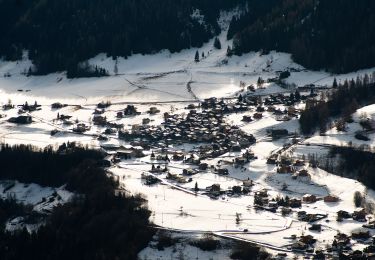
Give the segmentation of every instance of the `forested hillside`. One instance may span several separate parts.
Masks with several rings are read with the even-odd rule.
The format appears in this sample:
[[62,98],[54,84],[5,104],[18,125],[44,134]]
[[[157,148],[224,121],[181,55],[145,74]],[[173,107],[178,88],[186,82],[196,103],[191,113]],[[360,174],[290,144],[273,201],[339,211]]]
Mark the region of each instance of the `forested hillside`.
[[290,0],[276,1],[269,0],[264,3],[259,15],[256,10],[250,11],[239,19],[233,19],[228,35],[230,39],[234,34],[234,48],[236,55],[256,50],[262,50],[266,52],[270,50],[276,50],[291,53],[295,61],[311,69],[326,69],[333,72],[342,73],[375,66],[375,13],[375,2],[370,0],[355,1],[349,0]]
[[144,199],[138,195],[126,196],[117,194],[118,183],[108,175],[106,170],[99,165],[103,157],[99,152],[71,144],[60,146],[58,152],[49,148],[42,151],[34,147],[21,145],[17,146],[1,145],[0,150],[0,160],[5,166],[0,176],[0,180],[17,180],[51,186],[66,184],[66,188],[77,193],[76,197],[66,204],[57,206],[46,218],[41,227],[30,233],[25,229],[12,232],[4,230],[4,222],[9,218],[13,218],[25,212],[25,205],[16,203],[13,199],[0,200],[0,258],[5,260],[26,259],[137,259],[137,253],[146,246],[155,232],[150,226],[149,218],[151,213],[144,205]]
[[[108,0],[104,1],[98,0],[0,0],[0,55],[9,60],[15,60],[20,58],[24,49],[29,50],[29,56],[36,66],[34,73],[41,74],[62,70],[75,70],[77,63],[92,57],[99,53],[104,52],[113,57],[120,56],[126,57],[134,53],[151,53],[164,49],[168,49],[173,52],[190,47],[198,47],[219,32],[217,21],[220,10],[229,8],[245,0]],[[192,15],[198,8],[204,19]]]
[[339,117],[343,118],[337,123],[343,126],[337,128],[345,128],[345,123],[351,121],[351,115],[360,107],[375,103],[375,79],[371,76],[365,75],[363,79],[358,78],[350,81],[345,80],[343,84],[337,84],[336,79],[333,83],[333,90],[329,92],[322,94],[318,100],[312,99],[307,102],[305,110],[301,112],[301,115],[299,121],[301,128],[302,134],[310,134],[319,129],[322,134],[329,128],[328,126],[334,117]]
[[[375,2],[370,0],[355,1],[349,0],[218,0],[70,0],[63,1],[53,0],[0,0],[0,56],[8,60],[16,60],[21,58],[23,50],[29,50],[29,57],[36,66],[28,73],[43,74],[57,71],[68,70],[73,77],[79,74],[89,76],[77,68],[77,64],[103,52],[114,58],[119,56],[126,57],[134,53],[152,53],[165,49],[175,52],[189,47],[198,47],[219,33],[220,29],[217,20],[221,10],[228,10],[239,5],[246,11],[239,19],[235,15],[228,32],[228,39],[234,38],[234,53],[238,55],[251,51],[262,51],[276,50],[292,53],[294,60],[310,69],[324,69],[339,73],[375,66],[375,13]],[[96,70],[93,76],[104,76],[107,72]]]

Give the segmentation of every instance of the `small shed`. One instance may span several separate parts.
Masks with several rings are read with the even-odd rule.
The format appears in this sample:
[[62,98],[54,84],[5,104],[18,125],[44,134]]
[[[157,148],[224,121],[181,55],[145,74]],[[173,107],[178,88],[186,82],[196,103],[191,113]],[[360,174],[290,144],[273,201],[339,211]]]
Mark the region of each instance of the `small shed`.
[[315,195],[307,194],[305,195],[304,195],[302,199],[303,199],[303,202],[310,203],[314,203],[318,200],[317,199]]
[[324,202],[331,203],[338,202],[339,200],[340,199],[336,196],[332,195],[328,195],[324,197]]

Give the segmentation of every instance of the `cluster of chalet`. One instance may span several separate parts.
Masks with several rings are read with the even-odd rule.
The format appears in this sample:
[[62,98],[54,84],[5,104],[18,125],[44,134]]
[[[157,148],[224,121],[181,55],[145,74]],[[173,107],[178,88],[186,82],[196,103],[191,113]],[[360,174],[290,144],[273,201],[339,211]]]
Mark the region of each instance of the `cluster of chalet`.
[[130,145],[125,145],[118,147],[115,148],[116,152],[113,156],[112,161],[114,162],[118,162],[121,160],[128,160],[134,158],[141,158],[145,156],[144,152],[145,150],[145,148],[143,146],[139,145],[133,145],[135,146],[128,144]]
[[[328,245],[326,252],[314,248],[316,240],[313,236],[309,235],[298,237],[294,236],[292,239],[295,241],[290,245],[290,250],[311,253],[315,252],[315,256],[327,254],[334,256],[343,257],[342,259],[369,259],[375,256],[375,246],[374,239],[371,239],[371,235],[368,229],[375,229],[375,221],[368,221],[368,212],[364,209],[359,209],[351,213],[341,210],[337,212],[337,221],[341,222],[345,219],[352,219],[359,222],[367,222],[362,225],[363,229],[359,229],[352,232],[351,236],[340,234],[336,235],[332,245]],[[284,198],[269,199],[269,195],[266,190],[255,191],[254,200],[254,204],[256,208],[276,212],[280,207],[282,215],[287,215],[292,213],[292,208],[300,208],[304,202],[308,204],[323,201],[326,203],[338,203],[339,197],[332,195],[328,195],[321,198],[311,194],[306,194],[300,198],[295,198],[289,199],[288,197]],[[304,167],[304,162],[297,160],[293,161],[287,158],[281,158],[281,159],[269,162],[280,165],[279,173],[290,172],[294,172],[300,176],[309,176],[308,172],[300,167]],[[315,223],[327,217],[327,214],[309,213],[305,211],[297,211],[297,216],[298,220],[310,223],[309,230],[315,232],[320,232],[323,228],[322,224]],[[362,251],[351,250],[354,243],[351,240],[359,240],[367,242],[368,246]],[[285,171],[282,169],[287,168]],[[354,258],[358,256],[360,258]]]
[[292,119],[292,117],[296,117],[298,115],[298,111],[296,110],[294,106],[291,106],[286,109],[277,108],[274,106],[265,106],[267,107],[262,106],[258,106],[255,113],[251,116],[252,115],[244,115],[242,119],[242,121],[247,123],[251,122],[255,120],[259,120],[263,118],[263,112],[265,112],[266,111],[275,115],[277,121],[288,121]]
[[[343,233],[339,233],[335,235],[332,244],[326,245],[326,252],[324,253],[318,249],[314,249],[316,239],[311,235],[303,235],[298,238],[294,234],[290,237],[294,242],[290,245],[290,250],[311,253],[315,251],[315,255],[329,256],[334,259],[373,259],[375,256],[375,238],[372,237],[368,229],[374,228],[374,222],[370,222],[363,225],[364,228],[357,229],[351,232],[351,235],[347,235]],[[326,217],[326,215],[312,214],[308,214],[301,210],[297,215],[299,220],[308,222],[311,224],[309,230],[313,232],[321,232],[324,227],[322,224],[313,223]],[[366,221],[366,212],[364,209],[360,209],[351,214],[344,211],[338,211],[338,221],[342,218],[352,218],[358,221]],[[357,241],[365,242],[368,246],[361,251],[359,250],[353,250],[353,245],[355,245]],[[319,259],[326,259],[324,258],[316,258]]]
[[267,131],[268,135],[272,137],[273,140],[276,140],[281,138],[286,137],[290,134],[289,133],[287,129],[268,129]]
[[72,132],[79,133],[83,133],[90,130],[91,128],[90,126],[85,124],[86,123],[79,123],[75,125],[72,130],[74,131]]
[[[356,221],[361,222],[365,222],[367,221],[366,216],[367,218],[367,213],[365,209],[361,208],[361,209],[356,210],[352,213],[346,212],[348,211],[341,210],[337,212],[337,221],[341,222],[345,219],[349,219],[351,218]],[[369,222],[368,224],[364,224],[363,227],[367,228],[371,228],[371,229],[375,228],[374,222]]]
[[[311,176],[307,169],[305,169],[306,163],[304,160],[298,159],[294,159],[276,154],[272,154],[267,160],[267,164],[274,165],[278,166],[277,167],[276,172],[279,174],[292,174],[292,178],[295,179],[310,180]],[[315,168],[315,162],[311,161],[310,160],[309,165],[309,166]]]
[[237,127],[229,124],[224,121],[222,113],[217,113],[212,110],[205,110],[200,113],[193,109],[186,116],[175,114],[171,115],[167,113],[164,114],[164,123],[160,126],[137,125],[133,125],[131,130],[119,132],[119,138],[126,140],[143,139],[156,144],[164,143],[165,145],[183,143],[209,143],[212,144],[202,149],[201,153],[205,150],[206,157],[211,156],[215,157],[230,151],[241,151],[241,149],[246,148],[255,143],[255,138],[251,135],[244,132]]
[[276,95],[270,95],[264,99],[264,104],[268,106],[271,105],[282,105],[291,106],[295,104],[295,103],[299,103],[300,101],[308,99],[307,98],[307,96],[303,95],[301,95],[299,91],[294,92],[296,93],[292,93],[289,95],[285,95],[281,93],[280,93]]
[[281,208],[281,212],[283,215],[287,215],[291,213],[292,212],[291,208],[299,208],[303,205],[301,199],[295,198],[290,198],[287,196],[284,198],[278,198],[280,197],[270,199],[268,193],[266,189],[264,189],[259,191],[255,192],[254,197],[254,206],[258,209],[266,210],[268,211],[275,212],[280,208]]
[[[119,124],[111,122],[108,122],[106,116],[103,116],[105,109],[109,107],[112,104],[109,102],[100,102],[97,106],[93,113],[92,124],[100,126],[107,127],[103,134],[116,134],[118,129],[123,128],[123,124]],[[62,121],[63,124],[68,126],[73,125],[73,132],[80,133],[84,133],[91,129],[90,125],[84,123],[77,120],[75,122],[71,121],[72,116],[63,114],[57,113],[57,117],[56,120]],[[66,104],[62,104],[58,102],[51,104],[52,109],[60,109],[67,106]],[[98,138],[101,140],[106,140],[105,135],[100,135]],[[78,106],[76,108],[80,109],[82,107]]]
[[[352,231],[351,236],[343,233],[338,233],[335,235],[332,243],[326,245],[325,252],[321,249],[315,249],[315,244],[317,240],[311,235],[303,235],[299,237],[293,235],[289,238],[293,240],[293,242],[290,246],[291,250],[299,252],[314,253],[315,251],[314,259],[374,259],[375,255],[375,238],[371,236],[369,230],[360,229],[358,230]],[[356,241],[361,241],[366,243],[367,245],[362,251],[357,249],[353,249],[353,247],[356,243]],[[322,226],[318,224],[314,224],[308,229],[315,232],[319,232],[322,230]]]
[[[35,103],[31,105],[28,104],[28,102],[23,103],[25,104],[19,105],[19,109],[18,112],[19,116],[15,117],[12,117],[8,119],[8,122],[18,124],[28,124],[32,123],[32,116],[28,115],[23,115],[26,113],[30,113],[39,110],[41,110],[41,105],[38,104],[36,100]],[[6,110],[13,109],[14,107],[15,106],[11,104],[11,102],[6,103],[8,104],[3,105],[3,109]]]
[[[371,237],[368,231],[364,230],[357,230],[352,232],[350,236],[343,233],[338,233],[334,236],[333,243],[325,245],[325,252],[321,249],[315,249],[315,244],[317,240],[311,235],[303,235],[299,237],[293,235],[289,238],[294,241],[289,248],[294,251],[312,253],[315,251],[314,259],[373,259],[375,256],[375,243],[374,238]],[[353,250],[353,246],[357,240],[367,241],[368,246],[363,249],[363,251],[357,250]],[[315,224],[308,229],[319,232],[322,229],[321,225]]]
[[[19,124],[29,124],[33,122],[32,117],[31,115],[25,115],[25,113],[32,113],[32,112],[41,110],[41,105],[39,105],[36,100],[31,106],[27,101],[23,104],[18,106],[19,108],[18,112],[19,116],[15,117],[8,118],[8,122]],[[58,120],[63,120],[63,121],[66,125],[70,125],[74,123],[68,121],[71,117],[69,116],[61,115],[61,117],[58,113]],[[58,102],[51,104],[52,109],[59,109],[67,106],[67,104],[62,104]],[[15,106],[9,101],[7,104],[3,105],[3,109],[5,110],[9,110],[15,108]]]
[[[317,197],[314,195],[309,194],[305,194],[302,198],[290,198],[287,196],[283,198],[278,197],[270,199],[267,190],[263,190],[255,192],[254,197],[254,204],[256,208],[273,212],[275,212],[280,208],[281,213],[284,215],[288,215],[292,212],[291,208],[301,208],[303,203],[308,204],[323,200],[326,203],[334,203],[339,201],[338,197],[333,195],[329,195],[322,197]],[[301,221],[310,222],[314,222],[321,219],[327,217],[327,215],[317,214],[308,214],[304,211],[298,211],[298,219]]]
[[303,235],[299,237],[293,236],[291,237],[294,241],[290,247],[293,251],[305,251],[310,253],[314,252],[314,244],[315,244],[317,240],[311,235]]
[[224,195],[231,197],[232,196],[237,196],[244,195],[248,194],[251,190],[251,189],[254,184],[252,180],[244,180],[242,184],[243,185],[237,185],[225,190],[220,188],[220,184],[213,184],[209,186],[204,189],[204,194],[208,195],[209,197],[217,199],[219,196]]
[[277,173],[280,174],[293,174],[293,178],[295,179],[300,177],[301,178],[306,178],[310,179],[311,177],[307,170],[305,168],[304,170],[305,162],[302,160],[297,159],[295,160],[287,157],[281,156],[275,154],[273,155],[267,159],[267,164],[272,164],[277,166]]
[[[244,115],[241,121],[247,122],[251,122],[254,120],[260,120],[263,116],[263,112],[267,111],[268,112],[273,114],[276,116],[276,120],[281,121],[288,121],[292,118],[297,116],[298,112],[294,106],[294,105],[302,100],[306,100],[307,97],[302,95],[297,91],[289,95],[277,94],[279,95],[271,95],[265,98],[263,102],[263,107],[262,105],[262,101],[258,99],[257,100],[251,99],[250,105],[256,105],[256,112],[252,115]],[[272,136],[277,138],[282,137],[288,135],[284,128],[279,130],[280,131],[275,131]],[[282,105],[288,108],[282,109],[276,106]],[[248,100],[247,96],[246,98],[239,97],[239,100]]]
[[41,110],[41,105],[38,104],[36,100],[34,103],[35,104],[29,105],[28,102],[23,103],[25,104],[18,106],[20,107],[18,113],[21,114],[25,113],[26,112],[30,112],[28,113],[33,112],[39,110]]
[[247,111],[252,106],[256,106],[260,103],[259,102],[258,98],[252,97],[248,97],[244,98],[240,95],[236,101],[234,102],[225,102],[224,99],[218,100],[218,99],[214,97],[206,99],[201,103],[201,107],[205,110],[210,110],[216,113],[221,114],[227,114]]
[[[127,105],[127,107],[122,111],[118,111],[116,115],[117,118],[121,118],[130,116],[134,116],[139,115],[141,114],[134,105]],[[160,113],[160,110],[156,107],[150,107],[148,111],[147,111],[150,115],[154,115]],[[150,119],[148,118],[144,118],[146,119],[142,122],[145,124],[149,123],[150,121]]]
[[[221,160],[219,165],[209,165],[205,162],[200,161],[202,158],[196,153],[188,153],[180,151],[175,151],[168,153],[165,149],[161,149],[162,152],[158,154],[153,151],[150,153],[151,168],[149,172],[153,174],[166,174],[167,179],[171,180],[178,183],[186,183],[192,181],[192,176],[198,173],[205,173],[208,171],[220,175],[229,175],[229,170],[223,166],[228,165],[238,166],[238,160],[243,160],[249,162],[250,159],[254,157],[254,154],[248,150],[241,154],[233,160],[223,162],[223,160]],[[226,191],[220,191],[220,185],[214,184],[214,188],[212,190],[212,185],[204,190],[211,196],[217,196],[226,193],[228,196],[244,194],[248,194],[253,183],[250,179],[243,182],[243,186],[234,187]],[[168,164],[171,160],[176,161],[180,161],[187,165],[191,166],[182,170],[180,174],[174,173],[175,174],[169,173]],[[199,191],[199,189],[194,191]]]
[[[297,116],[298,112],[294,107],[293,104],[300,101],[300,98],[296,99],[292,93],[291,97],[280,94],[280,95],[275,97],[271,95],[270,97],[265,99],[264,105],[266,106],[262,106],[262,99],[257,97],[248,96],[244,96],[244,98],[241,94],[235,102],[226,102],[222,99],[221,101],[216,98],[211,98],[204,100],[201,104],[202,109],[210,109],[216,113],[227,114],[231,113],[244,112],[249,110],[255,107],[255,112],[251,115],[243,115],[242,121],[249,123],[250,122],[261,119],[263,116],[263,112],[267,111],[273,113],[278,121],[288,121],[293,117]],[[277,108],[273,105],[277,105],[282,104],[288,107],[287,109],[283,109]]]
[[116,115],[117,118],[122,118],[126,116],[134,116],[142,114],[136,110],[138,109],[133,105],[129,105],[122,111],[118,111]]
[[[298,211],[297,214],[298,219],[301,221],[312,223],[318,221],[327,217],[327,215],[325,214],[316,214],[306,213],[306,211]],[[320,232],[320,228],[316,228],[318,227],[315,225],[311,227],[310,230],[319,230]]]
[[[112,104],[109,102],[100,102],[97,106],[93,113],[92,122],[95,125],[103,127],[107,127],[106,128],[102,135],[99,136],[99,138],[103,138],[105,141],[104,135],[115,134],[121,129],[123,129],[124,125],[120,123],[112,122],[108,121],[106,116],[102,115],[105,113],[105,109],[109,107]],[[77,133],[83,133],[90,130],[90,126],[85,123],[81,122],[73,122],[70,120],[72,116],[60,114],[58,112],[57,116],[57,120],[61,120],[64,125],[74,125],[73,131]],[[129,105],[124,109],[117,112],[116,117],[120,118],[139,115],[141,114],[134,105]],[[53,109],[58,109],[67,106],[60,103],[55,103],[51,105]],[[161,112],[155,107],[151,107],[148,112],[151,114],[155,114]],[[145,119],[144,122],[146,124],[150,122],[150,120]],[[135,124],[134,129],[136,129],[139,127]]]

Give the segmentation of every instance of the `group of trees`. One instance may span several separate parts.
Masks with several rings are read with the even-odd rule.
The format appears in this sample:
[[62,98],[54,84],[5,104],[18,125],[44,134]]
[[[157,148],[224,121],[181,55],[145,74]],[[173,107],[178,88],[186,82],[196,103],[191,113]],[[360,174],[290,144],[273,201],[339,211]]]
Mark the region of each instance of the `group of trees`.
[[299,121],[301,130],[303,134],[310,134],[318,128],[322,133],[326,131],[328,125],[331,117],[342,117],[343,122],[349,122],[351,118],[351,114],[353,113],[361,106],[367,105],[375,102],[375,79],[371,76],[366,75],[362,78],[353,79],[349,81],[345,80],[343,83],[339,83],[335,80],[333,84],[333,89],[331,92],[323,93],[322,94],[319,100],[312,99],[307,101],[305,110],[301,112],[301,115]]
[[[89,77],[100,77],[109,76],[109,75],[108,71],[103,68],[96,66],[95,67],[87,65],[88,66],[83,66],[79,64],[76,67],[72,66],[67,72],[67,78],[71,78],[84,77],[88,78]],[[114,72],[117,73],[119,72]]]
[[[126,196],[116,194],[117,183],[112,178],[108,177],[105,169],[99,166],[98,161],[103,158],[99,153],[87,149],[67,147],[57,152],[49,149],[42,151],[26,146],[18,146],[14,147],[2,146],[0,153],[1,163],[6,166],[1,172],[0,179],[11,178],[26,182],[33,182],[52,186],[67,182],[67,189],[75,191],[79,194],[70,202],[56,207],[46,220],[44,225],[30,234],[26,229],[11,233],[0,229],[0,258],[5,260],[16,259],[132,259],[137,259],[138,252],[147,245],[154,233],[149,222],[150,211],[144,206],[144,199],[139,196]],[[23,209],[11,202],[1,201],[0,219],[4,215],[3,220],[11,215],[16,215]]]
[[231,259],[242,260],[263,260],[270,259],[270,254],[263,249],[257,246],[250,243],[244,242],[238,242],[234,247],[230,256]]
[[358,191],[355,191],[353,197],[353,201],[355,206],[358,207],[362,206],[364,200],[364,196]]
[[[368,151],[351,147],[334,147],[330,149],[329,159],[330,157],[336,162],[329,165],[334,165],[334,167],[330,167],[328,170],[338,175],[356,179],[371,189],[375,189],[375,175],[373,174],[375,171],[375,155],[372,151]],[[321,166],[325,169],[324,165]],[[355,200],[359,200],[358,198]]]
[[[69,70],[73,76],[77,69],[77,64],[100,53],[105,53],[115,58],[119,56],[126,57],[134,53],[152,53],[164,49],[168,49],[173,52],[179,51],[184,48],[199,47],[205,42],[220,31],[217,19],[221,10],[230,8],[246,0],[126,0],[122,1],[112,0],[103,1],[99,0],[69,0],[65,1],[51,0],[0,0],[0,56],[10,60],[21,59],[23,49],[29,51],[29,57],[35,66],[33,74],[44,74],[57,71]],[[192,14],[197,8],[204,17],[204,24],[193,17]]]
[[3,230],[5,227],[5,222],[10,218],[14,216],[20,216],[31,212],[32,208],[29,207],[29,206],[18,203],[17,202],[13,197],[8,197],[10,198],[2,199],[0,197],[0,230]]
[[[71,169],[75,168],[86,160],[91,160],[97,162],[101,161],[103,156],[100,152],[84,148],[71,143],[70,145],[62,146],[60,152],[55,151],[52,147],[48,147],[42,150],[36,148],[30,145],[11,146],[6,144],[0,144],[0,162],[1,168],[0,175],[0,179],[11,179],[26,183],[35,183],[43,186],[58,187],[65,184],[69,186],[85,185],[82,183],[74,183],[75,176],[71,173]],[[84,190],[83,186],[72,191],[82,192]]]
[[247,3],[248,5],[247,12],[246,12],[240,16],[234,16],[231,21],[230,24],[227,35],[228,40],[232,39],[235,35],[254,23],[259,19],[264,16],[268,14],[271,10],[280,4],[280,0],[269,0],[263,1],[251,0]]
[[222,48],[221,43],[219,39],[219,38],[216,37],[214,41],[214,47],[217,49],[221,49]]
[[373,40],[375,36],[375,15],[372,11],[375,7],[375,2],[370,0],[357,1],[345,0],[288,0],[276,1],[271,0],[260,3],[256,9],[249,7],[249,12],[238,19],[234,18],[229,29],[228,38],[234,38],[233,45],[235,54],[241,54],[246,52],[262,50],[266,52],[270,50],[277,50],[291,53],[295,61],[311,69],[326,69],[331,72],[342,73],[375,66],[375,44]]
[[[203,43],[219,33],[220,29],[217,20],[221,10],[226,10],[240,4],[248,11],[240,17],[234,16],[227,35],[228,39],[234,38],[233,51],[227,52],[238,54],[255,50],[276,50],[290,52],[296,61],[309,68],[317,69],[324,68],[334,72],[346,72],[375,65],[375,47],[372,39],[375,38],[375,15],[372,11],[375,7],[375,2],[370,0],[357,1],[345,0],[269,0],[265,1],[249,0],[128,0],[121,1],[111,0],[106,1],[94,0],[0,0],[0,57],[10,60],[21,59],[23,50],[27,50],[34,65],[32,74],[44,74],[57,71],[68,70],[71,76],[80,76],[80,72],[86,77],[87,72],[78,71],[77,64],[102,52],[114,58],[119,56],[126,57],[134,53],[151,53],[164,49],[168,49],[173,52],[192,47],[201,47]],[[192,15],[197,9],[204,18],[203,22]],[[215,47],[220,48],[219,42],[215,40]]]

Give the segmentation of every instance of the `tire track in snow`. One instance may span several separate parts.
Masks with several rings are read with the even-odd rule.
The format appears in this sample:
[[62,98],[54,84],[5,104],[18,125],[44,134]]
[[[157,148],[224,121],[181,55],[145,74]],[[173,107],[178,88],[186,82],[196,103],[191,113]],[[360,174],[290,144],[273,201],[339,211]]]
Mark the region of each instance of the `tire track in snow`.
[[195,100],[199,100],[199,99],[193,91],[191,87],[191,84],[195,82],[191,80],[187,83],[187,90]]
[[126,81],[132,86],[136,87],[137,89],[134,90],[125,94],[125,95],[129,95],[133,94],[137,91],[144,90],[148,90],[157,92],[167,94],[172,96],[179,97],[184,99],[188,99],[186,98],[188,97],[177,94],[166,91],[161,90],[157,89],[150,88],[144,85],[142,85],[136,84],[132,82],[125,78]]

